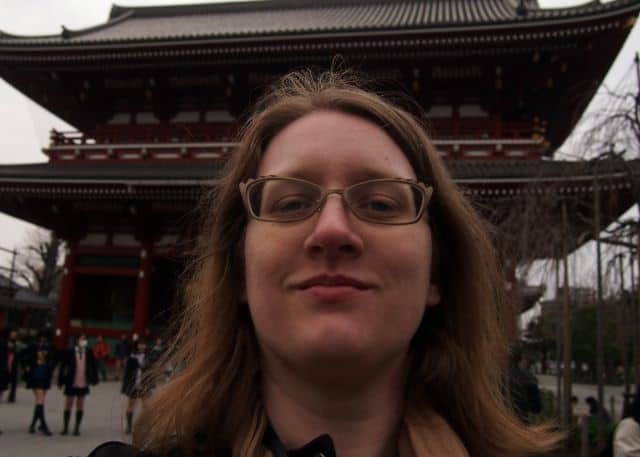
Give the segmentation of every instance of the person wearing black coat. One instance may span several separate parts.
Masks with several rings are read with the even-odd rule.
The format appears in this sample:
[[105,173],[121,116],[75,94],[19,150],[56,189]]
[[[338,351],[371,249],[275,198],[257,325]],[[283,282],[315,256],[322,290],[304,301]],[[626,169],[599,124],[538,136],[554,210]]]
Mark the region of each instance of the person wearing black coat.
[[76,406],[76,416],[74,434],[77,437],[80,433],[80,425],[83,417],[85,396],[89,394],[89,385],[96,385],[98,382],[98,374],[95,360],[92,351],[88,349],[86,335],[80,334],[74,337],[74,346],[62,355],[60,368],[58,374],[58,386],[62,388],[64,385],[65,407],[63,414],[63,421],[64,427],[61,434],[68,435],[68,428],[74,401]]
[[24,367],[23,376],[28,388],[33,390],[35,399],[35,406],[32,421],[29,429],[29,433],[34,433],[36,422],[40,422],[38,430],[47,436],[52,436],[46,422],[44,406],[46,397],[46,391],[50,389],[51,383],[51,379],[56,363],[56,356],[55,349],[49,341],[49,337],[47,331],[41,331],[38,335],[37,341],[26,348],[22,361]]
[[[8,342],[6,336],[8,333],[8,331],[4,331],[0,336],[0,400],[1,402],[4,393],[7,389],[9,385],[9,367],[10,363],[9,359]],[[2,434],[1,430],[0,434]]]
[[4,393],[8,389],[9,383],[9,352],[7,334],[8,334],[7,330],[0,335],[0,401]]
[[132,429],[133,415],[137,399],[145,399],[149,391],[144,384],[144,373],[150,364],[149,357],[146,353],[146,342],[139,340],[134,345],[134,349],[129,356],[126,363],[122,386],[121,393],[128,397],[128,403],[126,412],[127,426],[126,433],[130,434]]
[[13,404],[16,400],[16,392],[18,380],[18,371],[19,349],[18,334],[17,330],[14,328],[8,331],[7,349],[8,365],[8,379],[9,385],[8,387],[9,393],[7,401]]

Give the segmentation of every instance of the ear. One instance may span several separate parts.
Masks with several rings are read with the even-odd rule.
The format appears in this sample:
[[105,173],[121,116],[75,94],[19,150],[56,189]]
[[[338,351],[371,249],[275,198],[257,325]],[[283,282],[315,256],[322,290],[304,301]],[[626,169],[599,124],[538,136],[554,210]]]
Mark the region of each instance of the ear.
[[427,307],[439,305],[441,298],[439,287],[438,284],[431,282],[428,287],[427,294],[427,298],[426,303]]

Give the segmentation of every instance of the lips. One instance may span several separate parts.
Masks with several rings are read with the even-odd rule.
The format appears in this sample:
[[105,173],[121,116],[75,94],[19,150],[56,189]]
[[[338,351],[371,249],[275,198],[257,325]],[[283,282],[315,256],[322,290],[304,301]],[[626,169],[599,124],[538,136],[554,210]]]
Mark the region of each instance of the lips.
[[352,277],[343,275],[318,275],[301,282],[298,284],[298,288],[304,290],[315,287],[330,288],[354,288],[360,290],[370,289],[372,286],[367,283]]

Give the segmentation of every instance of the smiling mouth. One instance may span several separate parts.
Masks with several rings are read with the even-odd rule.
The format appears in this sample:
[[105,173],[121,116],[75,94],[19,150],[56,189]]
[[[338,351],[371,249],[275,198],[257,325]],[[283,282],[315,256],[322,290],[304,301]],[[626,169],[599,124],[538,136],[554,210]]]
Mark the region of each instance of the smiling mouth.
[[320,275],[308,279],[302,282],[298,286],[299,289],[304,290],[312,289],[319,290],[324,290],[328,291],[333,290],[337,291],[340,290],[344,291],[356,289],[357,290],[363,290],[370,289],[371,285],[357,279],[348,276],[340,275]]

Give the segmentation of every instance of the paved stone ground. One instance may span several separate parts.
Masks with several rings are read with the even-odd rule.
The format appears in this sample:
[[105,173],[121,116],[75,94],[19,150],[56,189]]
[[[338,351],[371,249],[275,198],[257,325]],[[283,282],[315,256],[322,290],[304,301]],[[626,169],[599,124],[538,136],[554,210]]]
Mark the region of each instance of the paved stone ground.
[[[622,414],[624,386],[618,385],[604,385],[605,408],[610,411],[613,419],[618,420]],[[580,415],[588,413],[588,407],[584,400],[589,396],[597,397],[597,385],[593,384],[582,384],[574,383],[572,386],[572,394],[578,397],[579,401],[574,413]],[[549,390],[555,394],[557,391],[557,380],[555,376],[545,375],[538,375],[539,387]],[[614,407],[611,412],[611,398],[614,397]],[[634,387],[631,385],[631,392],[634,393]]]
[[[100,443],[111,440],[130,441],[130,437],[124,434],[126,399],[120,393],[120,381],[107,381],[91,388],[91,394],[85,399],[85,413],[81,428],[81,436],[77,437],[72,435],[63,436],[59,435],[63,422],[64,397],[61,390],[56,387],[48,391],[45,410],[47,422],[54,436],[47,437],[38,432],[32,435],[28,433],[28,427],[31,420],[34,406],[34,400],[32,392],[21,386],[18,389],[16,403],[6,403],[6,396],[0,404],[0,429],[3,433],[0,437],[0,457],[85,457]],[[75,419],[75,412],[69,424],[73,427]]]
[[[59,435],[62,425],[62,414],[64,406],[64,397],[60,389],[54,388],[48,392],[46,404],[46,418],[54,435],[48,438],[39,433],[32,435],[27,432],[32,415],[34,402],[33,394],[23,387],[19,387],[16,403],[10,404],[5,401],[0,403],[0,429],[3,433],[0,437],[0,457],[85,457],[100,443],[112,440],[129,441],[130,437],[124,434],[124,412],[127,399],[120,394],[120,382],[108,381],[92,388],[92,392],[85,401],[85,415],[79,437]],[[576,413],[585,415],[587,408],[584,400],[588,395],[597,396],[597,389],[596,385],[574,384],[573,393],[580,398]],[[623,387],[619,386],[605,386],[605,396],[607,400],[606,408],[610,408],[610,396],[616,397],[615,417],[620,415]],[[540,375],[539,379],[540,387],[556,392],[556,377]],[[70,422],[73,427],[74,416]]]

